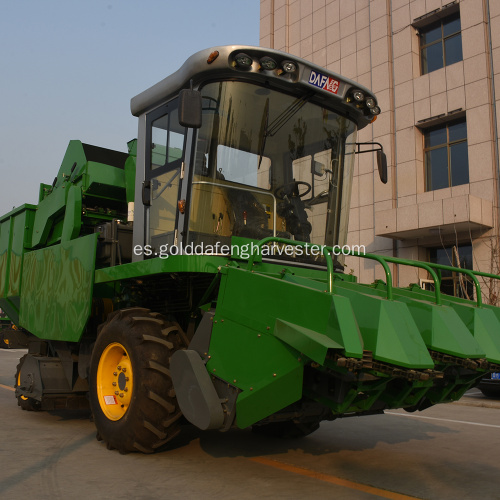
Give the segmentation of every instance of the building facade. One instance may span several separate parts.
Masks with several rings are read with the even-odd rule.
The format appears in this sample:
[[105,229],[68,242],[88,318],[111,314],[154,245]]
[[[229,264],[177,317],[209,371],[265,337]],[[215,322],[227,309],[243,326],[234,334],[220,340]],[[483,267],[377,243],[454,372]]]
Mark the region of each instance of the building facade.
[[[350,214],[349,244],[365,245],[368,252],[471,268],[487,272],[499,273],[499,153],[498,130],[500,123],[500,0],[295,0],[261,0],[260,44],[299,56],[356,81],[375,92],[382,112],[372,126],[364,129],[357,135],[360,142],[376,141],[382,144],[387,155],[389,168],[389,183],[380,183],[373,155],[357,155]],[[365,283],[384,278],[382,269],[367,259],[347,258],[347,273],[351,270]],[[431,286],[426,271],[399,265],[394,272],[395,285],[403,286],[416,282],[424,287]],[[442,290],[447,293],[473,296],[472,286],[458,276],[443,272]],[[483,279],[483,300],[498,303],[498,290],[493,282]]]

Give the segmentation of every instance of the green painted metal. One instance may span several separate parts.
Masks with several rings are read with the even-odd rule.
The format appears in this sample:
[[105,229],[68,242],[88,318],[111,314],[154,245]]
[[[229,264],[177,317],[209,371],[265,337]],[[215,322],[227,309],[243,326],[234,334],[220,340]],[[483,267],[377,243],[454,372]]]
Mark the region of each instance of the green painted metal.
[[84,221],[92,219],[99,221],[117,219],[127,220],[127,191],[131,197],[134,192],[129,180],[135,173],[135,161],[130,160],[125,170],[126,161],[133,157],[126,154],[87,145],[75,140],[69,143],[65,156],[53,185],[48,189],[44,184],[35,216],[32,238],[32,248],[39,248],[74,239],[79,235]]
[[[444,304],[438,307],[432,302],[426,302],[414,294],[405,292],[400,289],[395,289],[394,300],[405,303],[428,349],[464,358],[479,358],[485,356],[485,352],[471,334],[471,332],[461,319],[455,310],[443,299]],[[354,285],[338,280],[336,286],[338,290],[342,288],[350,290],[354,293],[362,293],[375,295],[379,297],[385,297],[385,289],[367,287],[362,285]],[[432,300],[433,296],[429,293],[428,299]],[[471,311],[475,309],[468,307]]]
[[20,315],[20,325],[38,337],[49,340],[63,340],[73,342],[79,341],[89,317],[92,301],[93,279],[94,274],[97,234],[93,234],[78,239],[27,253],[24,259],[24,269],[22,279],[22,289]]
[[175,272],[186,273],[196,273],[194,272],[213,274],[217,274],[220,267],[228,265],[228,259],[224,257],[205,255],[175,255],[164,259],[158,258],[152,259],[110,267],[95,270],[95,283],[96,285],[143,277],[165,274]]
[[329,349],[343,349],[342,345],[337,343],[326,335],[277,318],[275,323],[273,332],[274,336],[278,338],[315,362],[324,365],[327,355]]
[[23,205],[0,219],[0,308],[7,312],[10,317],[15,324],[19,324],[19,313],[21,290],[21,280],[23,269],[23,257],[25,252],[31,245],[31,234],[36,206],[31,205]]
[[210,373],[243,390],[237,402],[237,422],[239,427],[244,428],[300,399],[302,392],[302,375],[303,365],[295,351],[270,334],[252,328],[217,313],[214,323],[210,348],[210,359],[207,364],[207,369]]
[[[287,281],[310,291],[346,301],[355,323],[343,331],[343,336],[335,338],[337,345],[345,347],[345,338],[361,338],[358,358],[362,349],[370,351],[374,359],[383,363],[370,365],[366,371],[379,377],[376,383],[353,381],[341,401],[336,402],[305,386],[302,393],[331,408],[334,413],[369,411],[376,401],[384,401],[387,407],[425,407],[436,403],[458,400],[484,373],[484,361],[498,363],[499,334],[497,308],[479,307],[482,303],[442,296],[439,292],[417,292],[392,287],[389,263],[423,268],[431,275],[439,289],[439,279],[434,266],[403,259],[366,255],[381,264],[389,278],[389,284],[362,285],[342,275],[336,275],[329,265],[322,276],[303,273],[295,275],[295,268],[286,269],[279,275],[274,274],[273,279]],[[330,351],[317,335],[326,332],[319,327],[304,329],[287,316],[292,314],[280,301],[277,307],[280,313],[274,327],[276,336],[295,349],[298,355],[338,373],[343,373],[341,366],[332,365]],[[249,294],[258,293],[266,298],[256,303],[250,299],[252,309],[266,314],[264,302],[274,300],[281,296],[273,286],[259,286]],[[428,372],[430,378],[408,376],[405,383],[402,378],[397,391],[391,382],[390,367],[399,366],[412,372],[416,371]],[[249,259],[246,270],[255,276],[259,273],[270,275],[270,269],[255,255]],[[463,366],[470,370],[450,378],[448,372],[446,383],[438,383],[444,370],[451,366]],[[260,241],[259,246],[272,243],[304,245],[308,244],[270,237]],[[325,314],[323,308],[319,311],[311,310],[311,323]],[[234,289],[252,290],[244,279]],[[231,309],[242,310],[246,305],[233,303]],[[347,355],[344,349],[332,348],[339,355]],[[323,250],[324,255],[331,254],[332,248]],[[314,304],[313,295],[305,303]],[[287,296],[293,297],[295,293],[291,289]],[[273,289],[269,295],[262,290]],[[338,312],[335,317],[343,317]],[[252,321],[249,316],[244,321]]]
[[[496,314],[498,309],[487,305],[479,307],[471,301],[449,296],[443,296],[443,306],[454,310],[462,322],[473,336],[479,347],[482,352],[486,353],[485,358],[492,363],[500,364],[500,335],[496,332],[500,332],[500,315]],[[401,299],[410,302],[420,302],[428,300],[432,308],[432,294],[422,290],[417,286],[404,289],[398,289],[398,295]],[[450,334],[454,335],[463,329],[452,329]]]
[[68,190],[67,202],[61,237],[61,241],[69,241],[77,237],[80,233],[82,222],[81,218],[82,210],[82,194],[80,186],[71,185]]
[[335,292],[349,299],[352,305],[357,323],[364,341],[364,348],[373,352],[374,359],[400,366],[409,368],[428,369],[434,368],[434,364],[430,356],[420,333],[406,305],[400,302],[370,295],[361,290],[359,286],[348,289],[337,288]]

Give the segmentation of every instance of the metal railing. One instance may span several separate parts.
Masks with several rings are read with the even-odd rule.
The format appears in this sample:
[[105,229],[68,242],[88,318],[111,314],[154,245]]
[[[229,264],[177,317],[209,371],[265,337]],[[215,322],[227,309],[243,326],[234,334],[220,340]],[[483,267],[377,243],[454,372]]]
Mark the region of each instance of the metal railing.
[[[476,304],[478,308],[483,305],[481,289],[477,276],[500,280],[500,276],[494,274],[432,263],[427,263],[393,257],[350,251],[341,253],[347,255],[374,260],[380,264],[384,270],[386,278],[386,294],[388,300],[393,300],[393,295],[392,274],[390,269],[388,263],[413,267],[422,268],[428,272],[434,282],[435,304],[442,305],[442,295],[440,290],[441,280],[435,270],[439,271],[444,270],[467,275],[474,283],[476,294]],[[334,247],[303,242],[276,237],[266,237],[255,244],[259,250],[264,245],[271,243],[303,247],[313,249],[320,250],[325,258],[327,269],[327,292],[332,293],[334,289],[334,276],[333,255],[341,255],[334,252]],[[248,262],[248,270],[252,269],[260,251],[251,255]]]

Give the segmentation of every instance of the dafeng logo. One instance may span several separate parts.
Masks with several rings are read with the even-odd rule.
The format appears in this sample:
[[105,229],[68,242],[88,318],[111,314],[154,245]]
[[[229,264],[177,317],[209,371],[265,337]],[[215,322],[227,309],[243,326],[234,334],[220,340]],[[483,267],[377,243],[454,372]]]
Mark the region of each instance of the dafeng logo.
[[311,71],[308,83],[309,83],[317,87],[330,92],[336,95],[339,89],[340,82],[332,78],[315,71],[311,70]]

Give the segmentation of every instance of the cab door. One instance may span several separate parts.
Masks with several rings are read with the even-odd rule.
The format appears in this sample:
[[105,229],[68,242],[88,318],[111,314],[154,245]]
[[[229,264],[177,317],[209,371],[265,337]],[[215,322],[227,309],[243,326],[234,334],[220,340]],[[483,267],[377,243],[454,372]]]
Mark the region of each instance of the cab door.
[[168,253],[168,248],[177,244],[178,201],[180,192],[181,180],[183,176],[183,167],[185,147],[186,128],[179,125],[177,99],[149,113],[147,117],[146,149],[147,153],[145,179],[145,188],[143,192],[143,200],[146,210],[146,245],[151,245],[152,256]]

